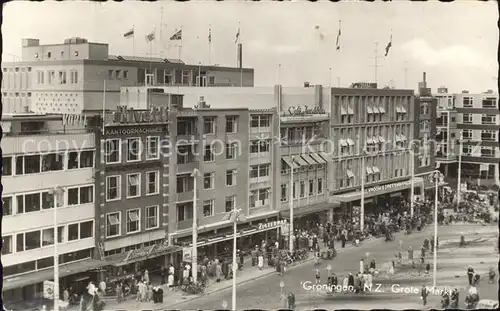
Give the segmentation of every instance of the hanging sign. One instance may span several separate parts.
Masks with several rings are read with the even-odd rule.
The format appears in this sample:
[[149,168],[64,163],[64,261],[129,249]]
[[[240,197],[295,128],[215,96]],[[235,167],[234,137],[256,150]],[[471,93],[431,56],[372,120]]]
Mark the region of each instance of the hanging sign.
[[187,262],[191,262],[192,254],[192,248],[190,247],[186,248],[183,248],[183,261]]
[[47,299],[54,299],[54,282],[52,281],[44,281],[43,284],[43,297]]

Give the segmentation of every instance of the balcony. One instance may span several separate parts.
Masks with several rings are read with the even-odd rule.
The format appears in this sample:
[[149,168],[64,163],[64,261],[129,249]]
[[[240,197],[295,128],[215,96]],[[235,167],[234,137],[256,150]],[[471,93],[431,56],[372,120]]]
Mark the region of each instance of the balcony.
[[182,221],[178,221],[177,224],[177,230],[183,230],[187,229],[192,228],[193,224],[193,219],[189,219],[189,220]]

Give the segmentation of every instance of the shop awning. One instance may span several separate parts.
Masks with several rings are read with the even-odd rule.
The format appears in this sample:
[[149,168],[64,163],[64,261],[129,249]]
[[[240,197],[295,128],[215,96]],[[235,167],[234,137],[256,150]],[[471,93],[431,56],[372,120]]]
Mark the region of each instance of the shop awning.
[[353,178],[354,176],[353,172],[351,170],[347,170],[346,173],[347,177],[349,178]]
[[405,107],[403,106],[401,106],[400,109],[401,109],[401,113],[406,113],[407,111]]
[[348,145],[347,140],[343,139],[342,139],[338,142],[340,142],[340,146],[343,147],[349,146]]
[[315,153],[311,153],[313,154],[310,154],[313,159],[320,164],[325,164],[326,162],[326,160],[322,158],[319,154]]
[[376,144],[379,142],[378,136],[373,136],[372,139],[373,143]]
[[353,109],[350,107],[348,107],[348,113],[349,115],[353,115],[354,113]]
[[310,165],[317,165],[318,163],[308,154],[302,154],[301,157]]
[[347,115],[347,110],[343,107],[341,107],[341,115]]
[[354,146],[354,141],[351,139],[347,139],[347,142],[349,146]]
[[369,114],[373,114],[374,112],[372,107],[371,106],[367,106],[367,113]]
[[297,169],[301,167],[296,163],[297,162],[292,161],[291,157],[287,156],[283,156],[285,157],[282,157],[283,161],[285,161],[285,162],[290,168]]
[[372,167],[373,173],[380,173],[380,171],[378,167],[374,166]]
[[182,250],[182,247],[175,245],[154,244],[149,246],[138,249],[133,250],[120,254],[110,256],[106,258],[107,264],[113,265],[117,267],[141,261],[176,252]]
[[383,143],[385,142],[385,138],[383,136],[379,136],[379,140],[382,144]]
[[332,162],[332,160],[331,156],[327,154],[324,152],[319,152],[318,154],[327,162]]
[[385,112],[385,108],[383,106],[379,106],[379,112],[382,114],[386,113]]
[[[334,204],[327,202],[323,202],[325,203],[321,203],[304,206],[298,207],[294,207],[293,211],[294,217],[303,216],[310,214],[328,210],[338,206],[340,204]],[[280,212],[281,217],[285,218],[289,218],[290,216],[290,211],[289,209],[285,209]]]
[[401,108],[400,106],[396,106],[396,112],[398,113],[402,113]]
[[366,173],[370,175],[374,173],[372,168],[368,166],[367,168],[366,166]]
[[380,112],[378,108],[378,106],[374,106],[373,109],[373,113],[375,114],[379,114]]
[[[47,280],[53,280],[54,274],[54,267],[42,270],[30,272],[22,275],[3,278],[3,290],[7,290],[19,288],[30,285],[40,283]],[[109,265],[107,261],[91,259],[85,259],[87,260],[78,261],[59,265],[59,276],[62,277],[79,273]]]
[[295,156],[293,159],[301,166],[309,166],[309,165],[305,160],[304,161],[300,155],[299,156]]
[[372,138],[367,138],[366,143],[369,144],[373,144],[374,143]]
[[395,141],[397,142],[401,142],[402,140],[401,141],[401,136],[400,135],[396,135],[395,137]]

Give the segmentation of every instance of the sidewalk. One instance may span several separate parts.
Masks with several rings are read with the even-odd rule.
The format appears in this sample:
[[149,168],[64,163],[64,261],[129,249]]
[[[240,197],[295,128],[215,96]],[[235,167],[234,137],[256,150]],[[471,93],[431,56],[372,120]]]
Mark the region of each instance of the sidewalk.
[[[164,302],[156,304],[149,302],[136,302],[134,296],[129,296],[125,302],[118,304],[114,296],[110,296],[103,298],[106,303],[105,310],[159,310],[172,309],[175,305],[224,290],[232,287],[232,279],[223,279],[218,283],[211,279],[204,293],[200,295],[190,295],[185,293],[178,289],[170,291],[164,288]],[[275,267],[266,266],[260,271],[257,266],[252,267],[250,259],[245,259],[243,269],[237,272],[236,280],[238,287],[251,281],[276,273]],[[311,252],[310,257],[303,261],[295,263],[287,267],[285,274],[296,267],[306,264],[314,260],[314,257]],[[355,247],[350,243],[344,248],[336,248],[338,254],[346,250]],[[375,240],[375,238],[371,237],[358,244],[361,247],[368,242]],[[77,311],[76,306],[69,309],[69,311]],[[327,250],[323,246],[320,251]],[[320,242],[320,246],[324,243]]]

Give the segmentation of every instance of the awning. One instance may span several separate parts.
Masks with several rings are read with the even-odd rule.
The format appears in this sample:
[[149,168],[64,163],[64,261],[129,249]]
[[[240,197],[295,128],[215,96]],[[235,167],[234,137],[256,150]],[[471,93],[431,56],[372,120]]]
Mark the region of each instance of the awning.
[[340,142],[340,146],[343,147],[349,146],[348,145],[348,144],[346,140],[345,139],[341,139]]
[[366,173],[369,174],[373,174],[374,173],[372,168],[370,167],[366,167]]
[[348,113],[349,115],[353,115],[354,113],[353,109],[350,107],[348,107]]
[[379,108],[378,110],[378,106],[374,106],[373,109],[373,113],[376,114],[380,113]]
[[183,250],[181,249],[183,248],[177,245],[171,245],[155,244],[149,246],[137,249],[132,250],[127,252],[107,257],[106,260],[108,264],[113,265],[117,267],[140,261],[143,261],[150,258],[153,258],[167,254]]
[[317,165],[318,163],[312,158],[311,157],[309,154],[302,154],[301,157],[310,165]]
[[281,160],[285,161],[285,162],[290,168],[297,169],[301,167],[296,163],[292,161],[291,157],[287,156],[285,156],[281,158],[283,159]]
[[398,113],[402,113],[401,108],[400,106],[396,106],[396,112]]
[[319,152],[318,154],[327,162],[332,162],[331,156],[330,156],[324,152]]
[[341,107],[341,115],[347,115],[347,110],[343,107]]
[[367,138],[366,143],[369,144],[373,144],[374,143],[372,138]]
[[309,164],[305,161],[304,161],[300,155],[299,156],[295,156],[293,159],[301,166],[309,166]]
[[374,144],[377,144],[379,141],[378,136],[373,136],[372,139]]
[[401,106],[401,113],[406,113],[407,111],[405,107],[403,106]]
[[347,177],[349,178],[353,178],[354,176],[353,172],[351,170],[347,170],[346,173]]
[[376,173],[380,173],[380,171],[378,167],[374,166],[372,168],[374,175]]
[[379,142],[384,143],[385,142],[385,138],[383,136],[379,136]]
[[374,112],[372,107],[371,106],[367,106],[367,110],[368,114],[373,114]]
[[311,153],[313,154],[310,154],[313,159],[320,164],[325,164],[327,161],[320,156],[320,155],[316,153]]
[[[9,290],[19,288],[30,285],[40,283],[47,280],[53,280],[54,275],[54,271],[53,267],[42,270],[35,271],[24,274],[18,276],[6,277],[3,278],[3,290]],[[87,260],[78,261],[59,265],[59,276],[63,277],[98,268],[100,268],[109,264],[107,261],[91,259],[85,259]]]
[[[326,203],[321,203],[304,206],[298,207],[294,207],[293,211],[294,217],[302,216],[327,210],[336,207],[340,204],[335,204],[324,202]],[[280,212],[281,217],[288,218],[290,217],[290,212],[289,208],[284,210]]]
[[347,142],[349,146],[354,146],[354,141],[351,139],[347,139]]
[[385,112],[385,108],[383,106],[379,106],[379,112],[382,114],[386,113]]

